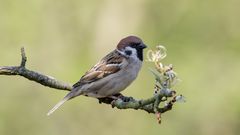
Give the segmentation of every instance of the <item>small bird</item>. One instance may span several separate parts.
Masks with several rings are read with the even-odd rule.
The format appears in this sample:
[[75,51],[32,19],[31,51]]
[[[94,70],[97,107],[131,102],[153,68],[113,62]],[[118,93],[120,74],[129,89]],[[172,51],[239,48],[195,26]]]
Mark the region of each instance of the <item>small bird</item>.
[[99,62],[83,75],[77,83],[73,85],[73,89],[59,102],[47,113],[47,116],[51,114],[57,109],[65,102],[77,96],[83,95],[91,97],[98,98],[110,97],[121,92],[133,82],[136,78],[141,68],[143,59],[143,49],[147,47],[139,37],[135,36],[129,36],[122,39],[118,44],[115,50],[111,52],[99,61]]

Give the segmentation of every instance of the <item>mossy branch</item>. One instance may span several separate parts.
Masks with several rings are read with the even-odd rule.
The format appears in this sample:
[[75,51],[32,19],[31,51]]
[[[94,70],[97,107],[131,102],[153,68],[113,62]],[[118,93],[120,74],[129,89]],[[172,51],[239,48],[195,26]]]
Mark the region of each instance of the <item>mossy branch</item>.
[[[126,97],[120,94],[118,94],[119,98],[117,99],[118,100],[107,97],[98,99],[99,103],[103,103],[112,105],[112,107],[115,107],[119,109],[128,109],[143,110],[149,113],[159,114],[171,110],[174,102],[176,102],[176,100],[177,96],[175,96],[176,92],[171,90],[164,90],[160,92],[156,92],[154,96],[147,99],[138,100],[131,97]],[[32,81],[34,81],[48,87],[60,90],[72,91],[72,87],[70,84],[59,81],[52,77],[47,75],[42,74],[38,72],[27,69],[26,66],[27,58],[24,49],[25,48],[21,48],[21,55],[22,59],[20,65],[18,66],[0,66],[0,75],[18,75],[26,78]],[[162,102],[167,100],[167,97],[173,97],[171,100],[166,103],[163,107],[159,107]]]

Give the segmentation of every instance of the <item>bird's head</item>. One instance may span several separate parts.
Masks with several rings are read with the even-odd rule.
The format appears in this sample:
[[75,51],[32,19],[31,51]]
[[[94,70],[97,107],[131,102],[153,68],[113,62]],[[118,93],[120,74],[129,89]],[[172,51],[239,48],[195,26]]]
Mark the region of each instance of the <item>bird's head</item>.
[[136,57],[140,60],[142,61],[143,59],[143,49],[145,49],[147,47],[139,37],[135,36],[129,36],[125,38],[124,38],[119,42],[117,46],[117,50],[118,50],[124,54],[125,56],[130,57]]

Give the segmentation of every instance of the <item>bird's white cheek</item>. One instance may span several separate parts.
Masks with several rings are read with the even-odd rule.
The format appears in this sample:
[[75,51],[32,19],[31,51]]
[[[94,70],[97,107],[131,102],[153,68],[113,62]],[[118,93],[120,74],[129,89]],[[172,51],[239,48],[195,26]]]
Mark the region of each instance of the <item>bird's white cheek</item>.
[[130,47],[126,47],[124,51],[124,55],[130,58],[130,57],[134,59],[137,59],[137,50],[134,48]]

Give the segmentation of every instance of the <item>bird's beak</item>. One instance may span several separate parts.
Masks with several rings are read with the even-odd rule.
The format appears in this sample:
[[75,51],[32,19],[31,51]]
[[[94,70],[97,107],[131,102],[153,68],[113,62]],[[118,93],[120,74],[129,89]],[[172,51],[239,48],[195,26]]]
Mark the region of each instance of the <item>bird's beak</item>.
[[147,46],[146,45],[142,43],[141,45],[140,43],[140,48],[143,49],[147,48]]

